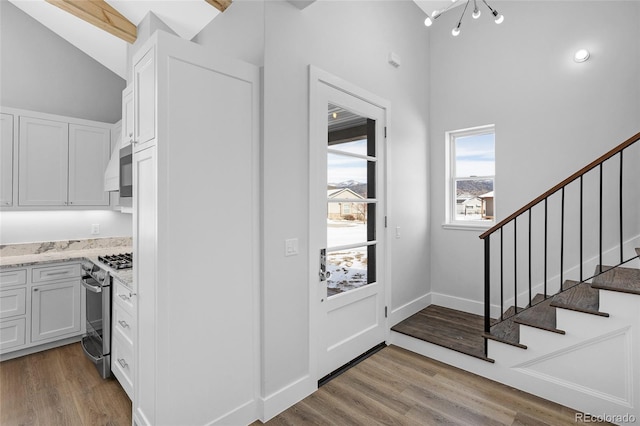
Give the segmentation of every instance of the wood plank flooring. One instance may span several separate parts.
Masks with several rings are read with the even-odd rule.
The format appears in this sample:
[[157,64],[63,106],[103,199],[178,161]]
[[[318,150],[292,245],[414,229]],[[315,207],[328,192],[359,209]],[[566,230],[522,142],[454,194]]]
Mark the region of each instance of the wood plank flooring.
[[484,318],[481,316],[459,311],[436,305],[430,305],[416,314],[395,325],[391,330],[404,334],[478,358],[491,362],[494,362],[484,355],[484,340],[482,336],[484,331]]
[[91,426],[95,425],[112,426],[131,426],[131,403],[118,381],[112,378],[103,381],[94,366],[84,355],[79,342],[46,351],[6,361],[0,362],[0,425]]
[[316,392],[269,421],[266,425],[275,426],[323,425],[400,425],[419,426],[444,424],[453,425],[510,425],[551,426],[576,425],[576,412],[568,408],[498,383],[413,353],[394,346],[390,346],[381,350],[323,386]]

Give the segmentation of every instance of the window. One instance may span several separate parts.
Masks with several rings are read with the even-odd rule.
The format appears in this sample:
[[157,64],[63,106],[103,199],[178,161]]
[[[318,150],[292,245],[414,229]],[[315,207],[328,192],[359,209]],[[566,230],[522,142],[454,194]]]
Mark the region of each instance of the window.
[[487,227],[495,223],[495,198],[494,194],[495,168],[495,129],[493,125],[448,132],[447,135],[448,168],[447,185],[447,224],[468,227],[480,226]]

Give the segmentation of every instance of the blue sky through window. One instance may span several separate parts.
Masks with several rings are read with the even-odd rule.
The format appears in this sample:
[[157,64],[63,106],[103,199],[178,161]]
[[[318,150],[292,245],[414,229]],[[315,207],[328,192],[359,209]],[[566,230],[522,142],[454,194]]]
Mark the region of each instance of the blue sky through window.
[[495,133],[476,135],[457,137],[455,140],[455,155],[456,177],[489,176],[495,175]]

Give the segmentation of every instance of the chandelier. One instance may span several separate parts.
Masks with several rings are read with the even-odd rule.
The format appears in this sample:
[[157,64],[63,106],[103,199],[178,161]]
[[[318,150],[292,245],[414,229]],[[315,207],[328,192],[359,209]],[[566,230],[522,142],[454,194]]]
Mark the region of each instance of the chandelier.
[[[472,1],[474,9],[472,13],[472,18],[477,19],[481,16],[481,12],[478,7],[477,0],[452,0],[452,3],[442,10],[437,10],[432,13],[432,16],[427,16],[424,22],[425,26],[430,27],[436,19],[454,8],[458,4],[465,3],[463,12],[455,28],[453,28],[451,32],[453,36],[459,36],[461,24],[467,9]],[[501,24],[504,20],[504,16],[490,6],[486,0],[482,0],[493,16],[496,24]]]

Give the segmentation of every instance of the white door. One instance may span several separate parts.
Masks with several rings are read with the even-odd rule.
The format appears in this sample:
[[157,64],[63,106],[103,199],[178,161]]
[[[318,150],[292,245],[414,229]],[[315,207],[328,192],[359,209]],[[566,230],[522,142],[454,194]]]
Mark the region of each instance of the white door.
[[318,272],[310,285],[315,298],[318,333],[318,379],[322,378],[385,340],[384,223],[385,212],[384,195],[385,108],[368,100],[351,87],[337,88],[318,79],[312,101],[313,108],[310,158],[311,183],[311,250],[317,255],[310,267]]

